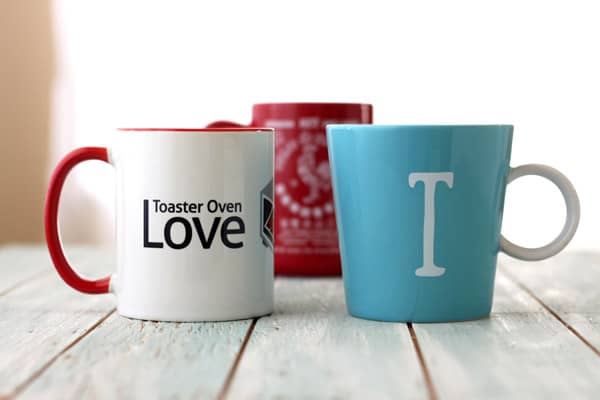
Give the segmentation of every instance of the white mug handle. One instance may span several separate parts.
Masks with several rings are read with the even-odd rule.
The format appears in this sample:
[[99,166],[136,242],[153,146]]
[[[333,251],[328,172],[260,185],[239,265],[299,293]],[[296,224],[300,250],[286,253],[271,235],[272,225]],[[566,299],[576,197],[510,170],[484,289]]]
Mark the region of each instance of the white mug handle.
[[509,241],[502,235],[500,239],[500,249],[505,253],[511,256],[522,260],[531,261],[541,260],[552,256],[560,252],[570,242],[576,231],[579,223],[580,215],[580,205],[578,196],[574,187],[567,177],[557,170],[549,166],[538,164],[527,164],[515,168],[511,168],[508,178],[507,184],[522,176],[535,175],[548,179],[558,187],[562,194],[565,201],[566,209],[566,220],[561,232],[553,241],[546,245],[538,248],[528,248],[519,246]]

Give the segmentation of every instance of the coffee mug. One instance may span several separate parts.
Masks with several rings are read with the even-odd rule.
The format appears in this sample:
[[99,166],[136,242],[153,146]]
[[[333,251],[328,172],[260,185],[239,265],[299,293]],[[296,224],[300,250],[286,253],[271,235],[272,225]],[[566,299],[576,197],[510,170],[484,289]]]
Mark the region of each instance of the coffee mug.
[[[497,257],[499,251],[523,260],[541,260],[560,252],[572,238],[577,228],[580,213],[579,202],[575,189],[566,177],[553,168],[536,164],[525,165],[514,168],[509,167],[513,127],[508,125],[464,126],[394,126],[328,125],[327,130],[347,307],[351,315],[368,319],[391,321],[438,322],[475,319],[489,315],[491,309]],[[538,175],[551,181],[559,188],[566,202],[567,215],[564,227],[556,239],[546,246],[532,249],[517,246],[500,235],[506,184],[524,175]]]
[[[275,140],[276,151],[275,160],[275,199],[277,214],[275,229],[275,270],[276,274],[295,275],[339,275],[341,271],[338,242],[325,131],[325,125],[331,123],[372,123],[372,106],[368,104],[344,103],[269,103],[253,105],[252,122],[247,126],[267,126],[276,129]],[[236,123],[227,121],[219,121],[208,125],[213,127],[242,126]]]
[[[92,294],[113,292],[117,297],[119,314],[130,318],[163,321],[213,321],[249,318],[271,313],[273,308],[273,173],[274,141],[272,129],[229,128],[225,129],[119,129],[113,147],[86,147],[75,150],[62,159],[54,171],[48,189],[45,208],[45,229],[48,248],[57,271],[64,281],[76,290]],[[101,160],[114,166],[116,173],[116,218],[117,274],[97,280],[89,280],[78,275],[66,259],[59,236],[57,218],[60,194],[66,176],[75,165],[85,160]]]

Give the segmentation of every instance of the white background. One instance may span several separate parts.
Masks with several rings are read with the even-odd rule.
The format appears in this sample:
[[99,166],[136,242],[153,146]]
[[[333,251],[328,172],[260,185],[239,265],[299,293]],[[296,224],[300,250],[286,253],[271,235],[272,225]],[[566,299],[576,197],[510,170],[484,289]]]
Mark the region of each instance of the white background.
[[[53,160],[74,146],[107,143],[115,126],[198,127],[218,118],[249,122],[251,103],[275,101],[354,101],[374,103],[375,123],[514,123],[513,165],[531,162],[551,164],[571,178],[581,197],[582,222],[570,248],[597,248],[600,195],[597,182],[600,97],[600,15],[593,1],[358,1],[178,1],[160,2],[55,0],[54,14],[58,64],[53,108],[55,144]],[[538,178],[523,178],[508,187],[503,233],[521,245],[541,245],[559,232],[564,216],[564,206],[557,189]],[[70,184],[97,199],[97,207],[107,225],[103,240],[110,240],[113,187],[110,167],[82,166]],[[70,217],[63,206],[63,218]],[[101,227],[90,225],[90,231]]]

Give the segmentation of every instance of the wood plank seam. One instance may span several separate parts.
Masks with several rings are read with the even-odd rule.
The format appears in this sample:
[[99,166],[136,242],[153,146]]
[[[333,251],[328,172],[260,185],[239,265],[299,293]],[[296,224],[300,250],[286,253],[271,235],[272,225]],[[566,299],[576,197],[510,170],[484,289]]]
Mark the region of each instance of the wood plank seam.
[[254,331],[255,326],[260,318],[254,318],[251,323],[245,336],[241,346],[230,370],[227,376],[221,391],[220,392],[217,397],[218,400],[222,400],[226,399],[227,394],[235,376],[239,364],[243,356],[244,352],[251,337]]
[[46,275],[50,273],[50,271],[44,270],[43,271],[39,271],[27,277],[2,291],[0,291],[0,297],[1,297],[9,293],[14,290],[19,288],[28,283],[34,280],[39,279]]
[[15,399],[20,394],[32,383],[54,364],[60,357],[79,343],[83,339],[99,326],[116,311],[116,307],[115,307],[102,317],[87,330],[74,340],[58,353],[49,360],[37,370],[28,378],[14,389],[7,397],[7,399]]
[[415,351],[419,362],[429,395],[429,400],[438,400],[437,393],[430,373],[421,349],[419,343],[418,338],[414,329],[411,322],[408,322],[407,325],[413,345]]
[[502,273],[516,285],[520,288],[530,296],[537,302],[556,319],[598,356],[600,357],[600,349],[597,348],[591,343],[574,327],[566,321],[553,309],[549,306],[530,290],[527,286],[522,283],[513,275],[507,271],[503,267]]

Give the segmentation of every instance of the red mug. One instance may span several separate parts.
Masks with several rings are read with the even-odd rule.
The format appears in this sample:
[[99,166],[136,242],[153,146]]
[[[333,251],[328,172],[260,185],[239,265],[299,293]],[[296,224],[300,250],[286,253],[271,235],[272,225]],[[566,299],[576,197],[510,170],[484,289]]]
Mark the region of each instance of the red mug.
[[[330,175],[325,127],[328,124],[349,123],[347,124],[372,123],[372,105],[352,103],[267,103],[254,105],[250,127],[262,126],[275,128],[275,268],[276,275],[341,275],[341,267]],[[220,127],[247,126],[229,121],[217,121],[206,126],[212,128]]]

